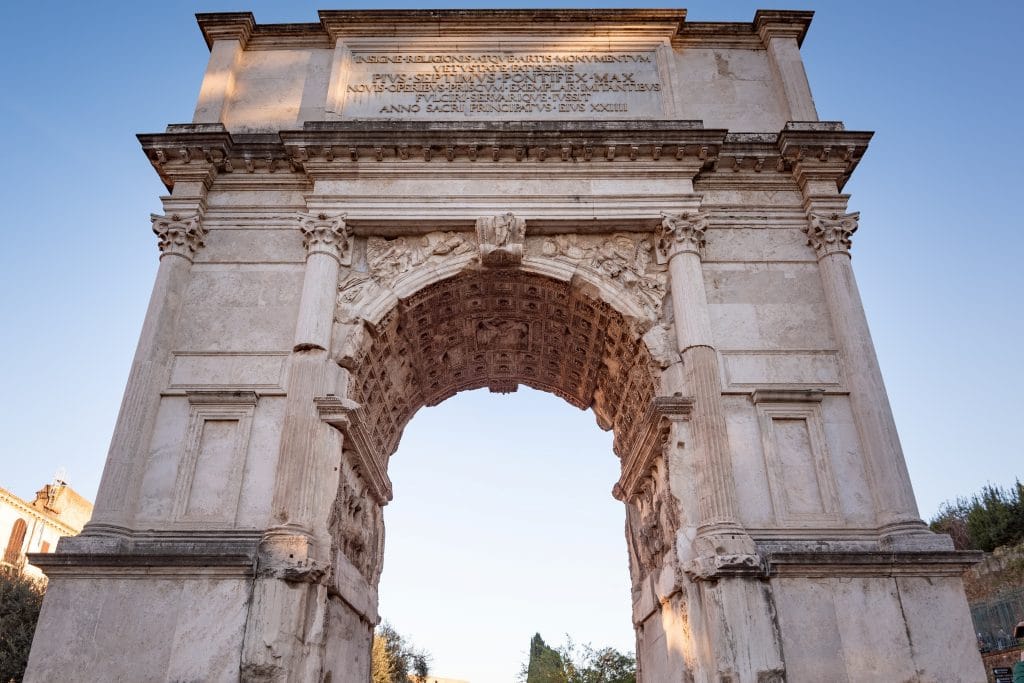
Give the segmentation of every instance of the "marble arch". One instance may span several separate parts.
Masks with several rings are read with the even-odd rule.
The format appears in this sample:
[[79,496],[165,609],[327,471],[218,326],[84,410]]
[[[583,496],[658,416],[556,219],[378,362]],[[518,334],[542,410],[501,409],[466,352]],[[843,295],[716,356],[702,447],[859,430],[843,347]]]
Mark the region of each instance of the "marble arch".
[[316,24],[262,25],[247,13],[198,15],[211,56],[192,121],[138,139],[169,193],[152,221],[161,260],[91,521],[79,537],[62,539],[56,553],[31,558],[51,579],[25,679],[366,683],[383,549],[383,510],[392,494],[386,463],[415,410],[472,387],[507,393],[523,383],[558,394],[612,429],[622,472],[611,493],[624,503],[639,670],[642,682],[975,681],[983,678],[959,573],[974,560],[921,522],[851,267],[852,236],[860,223],[843,190],[872,137],[818,118],[799,52],[811,12],[760,11],[746,24],[688,22],[684,10],[492,10],[484,11],[322,11]]

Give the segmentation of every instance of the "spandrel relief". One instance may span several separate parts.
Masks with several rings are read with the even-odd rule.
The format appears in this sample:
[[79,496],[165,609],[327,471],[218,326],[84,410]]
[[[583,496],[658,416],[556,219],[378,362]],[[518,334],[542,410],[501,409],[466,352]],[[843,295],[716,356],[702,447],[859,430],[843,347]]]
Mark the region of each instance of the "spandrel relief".
[[662,267],[654,263],[654,244],[652,238],[622,233],[610,235],[589,235],[561,234],[540,239],[540,253],[546,257],[573,261],[615,282],[628,292],[651,317],[658,317],[667,289],[667,276]]
[[468,234],[455,232],[435,232],[420,236],[402,236],[391,239],[376,237],[370,237],[367,242],[367,260],[370,273],[385,283],[391,284],[395,279],[421,265],[431,263],[438,263],[448,258],[464,255],[475,251],[476,244],[472,236]]

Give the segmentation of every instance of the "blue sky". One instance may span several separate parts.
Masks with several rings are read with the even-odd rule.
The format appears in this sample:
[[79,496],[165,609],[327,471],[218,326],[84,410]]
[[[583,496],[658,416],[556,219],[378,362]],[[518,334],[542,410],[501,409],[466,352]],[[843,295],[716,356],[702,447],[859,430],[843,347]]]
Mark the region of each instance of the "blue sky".
[[[781,7],[818,11],[802,50],[821,119],[844,120],[848,128],[877,131],[871,147],[846,190],[862,221],[854,242],[854,264],[922,513],[930,517],[941,501],[1024,476],[1020,431],[1024,276],[1019,198],[1023,173],[1017,145],[1024,61],[1019,54],[1024,4],[1007,2],[785,3]],[[208,53],[192,14],[198,11],[252,10],[260,22],[316,21],[316,3],[233,3],[20,3],[7,7],[0,31],[8,62],[0,74],[0,121],[7,132],[0,190],[6,227],[0,257],[0,367],[5,384],[0,407],[2,486],[27,497],[63,466],[72,484],[88,497],[95,491],[157,264],[157,249],[147,220],[164,191],[133,136],[190,119]],[[584,414],[549,396],[526,390],[505,398],[472,391],[415,417],[392,467],[397,497],[387,510],[388,548],[382,587],[382,612],[434,655],[436,672],[479,682],[511,680],[535,630],[554,641],[567,632],[579,641],[632,647],[621,508],[608,494],[616,472],[608,437]],[[689,2],[691,21],[750,21],[758,2]],[[637,3],[561,2],[559,6],[645,6]],[[486,3],[437,3],[421,7],[486,7]]]

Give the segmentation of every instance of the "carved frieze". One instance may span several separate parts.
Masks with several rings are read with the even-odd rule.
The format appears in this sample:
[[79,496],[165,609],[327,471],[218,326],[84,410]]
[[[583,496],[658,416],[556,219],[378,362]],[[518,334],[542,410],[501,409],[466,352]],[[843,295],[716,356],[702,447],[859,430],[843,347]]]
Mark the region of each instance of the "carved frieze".
[[572,261],[589,268],[626,290],[643,309],[654,319],[659,314],[667,287],[667,274],[654,261],[654,246],[650,238],[623,233],[618,233],[611,235],[593,235],[561,234],[542,239],[541,254],[547,257]]
[[185,216],[178,214],[161,215],[157,214],[151,214],[152,228],[158,239],[158,246],[162,254],[173,254],[185,257],[191,260],[195,254],[204,244],[203,240],[208,231],[202,225],[200,217],[197,213]]
[[482,264],[489,267],[511,267],[521,263],[523,256],[523,247],[526,231],[526,221],[510,212],[496,216],[477,218],[476,229]]
[[464,233],[452,232],[435,232],[423,236],[409,237],[404,236],[388,239],[377,237],[370,237],[367,242],[367,260],[371,273],[386,283],[390,283],[400,276],[423,264],[436,263],[453,256],[459,256],[472,252],[475,248],[472,237]]
[[835,253],[848,253],[852,246],[851,238],[858,228],[859,212],[845,214],[831,213],[811,213],[805,231],[808,237],[808,245],[813,248],[819,258]]

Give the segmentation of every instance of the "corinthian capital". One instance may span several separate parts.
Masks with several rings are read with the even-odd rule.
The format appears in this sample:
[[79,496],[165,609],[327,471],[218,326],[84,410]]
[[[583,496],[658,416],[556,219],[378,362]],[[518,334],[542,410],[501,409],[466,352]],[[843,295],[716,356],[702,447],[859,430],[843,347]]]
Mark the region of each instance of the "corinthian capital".
[[162,254],[175,254],[191,260],[200,247],[204,246],[203,239],[207,231],[201,224],[200,217],[197,213],[186,216],[175,214],[165,215],[151,214],[152,227],[153,231],[158,237],[158,245]]
[[303,243],[309,253],[325,253],[344,263],[349,251],[349,233],[345,220],[345,214],[330,216],[319,212],[319,214],[299,214],[298,218],[303,238]]
[[661,229],[660,249],[667,259],[676,254],[689,252],[700,255],[705,243],[705,233],[708,223],[706,216],[703,212],[694,211],[677,214],[662,213],[663,219]]
[[851,236],[858,229],[859,212],[845,214],[833,213],[811,213],[805,231],[808,237],[808,245],[812,246],[819,258],[835,253],[843,253],[848,254],[852,245]]

